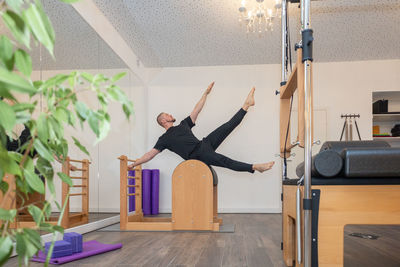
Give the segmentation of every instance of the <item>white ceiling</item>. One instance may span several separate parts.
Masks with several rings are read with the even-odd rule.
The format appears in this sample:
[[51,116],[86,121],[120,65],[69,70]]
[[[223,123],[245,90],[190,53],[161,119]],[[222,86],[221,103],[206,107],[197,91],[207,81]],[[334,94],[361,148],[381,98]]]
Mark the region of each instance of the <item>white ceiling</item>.
[[[177,67],[211,65],[261,64],[280,63],[280,22],[275,20],[275,31],[261,38],[257,36],[246,36],[245,29],[240,27],[238,20],[238,10],[241,0],[189,0],[112,0],[94,0],[98,6],[147,67]],[[312,24],[315,34],[315,60],[321,62],[400,58],[400,0],[324,0],[312,2]],[[299,9],[293,4],[290,9],[292,36],[293,43],[299,39],[298,31],[299,27]]]
[[[268,64],[280,62],[280,20],[275,21],[274,31],[260,38],[256,35],[246,35],[244,28],[239,25],[237,10],[242,0],[94,0],[94,1],[146,67],[178,67],[219,65]],[[312,2],[312,27],[315,33],[314,52],[315,60],[321,62],[386,59],[400,59],[400,0],[322,0]],[[118,56],[108,47],[72,7],[56,0],[44,0],[44,6],[52,21],[56,32],[55,63],[45,52],[42,61],[42,69],[80,69],[103,68],[125,68],[126,66]],[[292,44],[299,40],[299,9],[293,4],[289,9]],[[35,68],[39,66],[39,53],[37,49],[32,52]]]

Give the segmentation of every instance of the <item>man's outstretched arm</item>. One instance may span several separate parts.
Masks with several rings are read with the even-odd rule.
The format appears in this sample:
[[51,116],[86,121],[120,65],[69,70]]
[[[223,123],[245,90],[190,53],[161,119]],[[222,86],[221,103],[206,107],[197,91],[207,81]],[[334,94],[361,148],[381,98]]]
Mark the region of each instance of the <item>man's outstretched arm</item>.
[[213,87],[215,82],[212,82],[208,87],[197,104],[196,105],[190,115],[190,118],[194,124],[197,119],[198,115],[201,111],[204,105],[208,95]]
[[129,165],[128,164],[128,169],[131,169],[137,166],[147,162],[154,158],[160,151],[154,148],[153,148],[142,156],[142,157],[138,159],[133,163]]

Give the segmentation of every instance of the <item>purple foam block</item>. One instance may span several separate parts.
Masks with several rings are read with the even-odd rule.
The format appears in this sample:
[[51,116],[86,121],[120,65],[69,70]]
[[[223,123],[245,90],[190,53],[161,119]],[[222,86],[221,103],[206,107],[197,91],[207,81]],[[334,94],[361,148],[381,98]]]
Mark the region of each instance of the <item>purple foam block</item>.
[[[128,211],[130,212],[135,211],[135,196],[129,196],[128,199]],[[135,185],[135,179],[128,179],[128,185]],[[129,194],[134,193],[135,193],[135,188],[133,187],[129,187],[128,192]],[[130,170],[129,172],[128,170],[128,176],[135,176],[135,172],[134,170]]]
[[77,253],[82,252],[82,242],[83,244],[82,235],[80,234],[75,232],[71,232],[69,233],[65,233],[63,239],[63,240],[71,243],[72,247],[72,251],[73,253]]
[[160,174],[160,170],[158,169],[154,169],[153,171],[152,169],[151,184],[151,214],[159,214],[159,190]]
[[[55,258],[50,260],[50,264],[54,264],[58,265],[73,261],[84,258],[99,254],[118,249],[122,247],[122,243],[114,244],[103,244],[94,240],[90,241],[88,241],[83,243],[83,250],[81,253],[71,254],[73,255],[57,258]],[[42,262],[42,263],[46,261],[46,255],[41,251],[39,251],[38,255],[33,257],[31,260],[37,262]]]
[[[73,252],[71,243],[63,240],[59,240],[54,242],[54,245],[52,253],[51,258],[55,258],[60,257],[71,255]],[[47,255],[48,253],[52,242],[46,242],[45,245],[45,254]]]
[[145,169],[143,170],[142,171],[142,200],[143,214],[146,215],[150,215],[151,213],[151,170]]

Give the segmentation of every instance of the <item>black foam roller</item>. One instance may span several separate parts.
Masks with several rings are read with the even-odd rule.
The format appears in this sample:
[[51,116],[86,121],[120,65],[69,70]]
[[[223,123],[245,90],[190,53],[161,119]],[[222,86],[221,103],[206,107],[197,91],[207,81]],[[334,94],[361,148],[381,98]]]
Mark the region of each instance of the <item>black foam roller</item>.
[[375,148],[390,147],[389,143],[385,141],[372,141],[369,140],[365,141],[328,141],[324,143],[321,147],[320,152],[322,151],[329,150],[333,150],[341,154],[345,148]]
[[400,177],[400,148],[394,148],[377,148],[373,149],[369,148],[351,148],[344,150],[343,155],[345,159],[345,165],[344,172],[346,177]]
[[[311,175],[314,177],[326,177],[328,178],[337,176],[342,170],[343,166],[343,160],[341,156],[338,152],[331,150],[326,150],[320,152],[316,155],[312,157],[312,166]],[[302,177],[304,173],[304,162],[298,165],[296,169],[296,173],[298,177]]]

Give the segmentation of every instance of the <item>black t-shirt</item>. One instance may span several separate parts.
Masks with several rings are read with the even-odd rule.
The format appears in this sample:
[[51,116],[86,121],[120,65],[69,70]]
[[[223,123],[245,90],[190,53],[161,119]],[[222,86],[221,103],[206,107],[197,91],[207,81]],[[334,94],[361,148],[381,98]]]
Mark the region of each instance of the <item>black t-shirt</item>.
[[200,142],[193,134],[191,128],[196,125],[194,124],[191,119],[189,115],[188,117],[181,121],[179,125],[171,127],[161,136],[159,138],[157,142],[154,147],[161,152],[165,149],[169,149],[171,151],[176,153],[186,160],[189,159],[189,156]]

